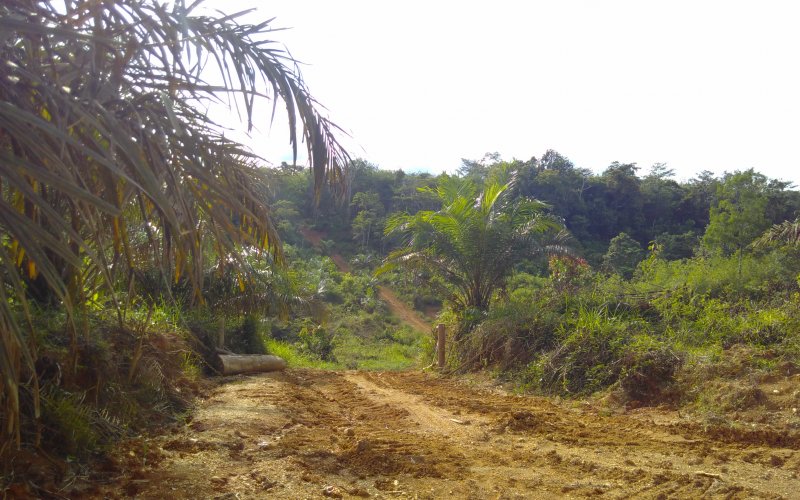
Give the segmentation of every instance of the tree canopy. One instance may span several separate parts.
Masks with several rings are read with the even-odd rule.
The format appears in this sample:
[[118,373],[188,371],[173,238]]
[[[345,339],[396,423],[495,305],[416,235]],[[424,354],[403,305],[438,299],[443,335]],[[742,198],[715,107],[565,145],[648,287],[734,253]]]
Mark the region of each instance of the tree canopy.
[[751,170],[737,172],[727,176],[717,189],[717,203],[710,208],[710,221],[703,238],[703,243],[707,248],[728,254],[741,251],[770,226],[766,213],[769,186],[766,177]]

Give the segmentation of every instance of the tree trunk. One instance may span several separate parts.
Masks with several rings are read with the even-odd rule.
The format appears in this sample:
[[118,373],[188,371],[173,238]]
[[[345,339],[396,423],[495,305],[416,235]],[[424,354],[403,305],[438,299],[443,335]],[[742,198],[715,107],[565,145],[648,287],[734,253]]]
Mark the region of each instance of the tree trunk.
[[738,255],[738,268],[737,277],[738,285],[741,286],[742,271],[743,259],[743,250],[741,245],[739,246]]
[[218,356],[220,367],[220,372],[224,375],[228,375],[244,373],[255,373],[284,370],[287,365],[286,361],[279,357],[271,355],[248,355],[220,354]]

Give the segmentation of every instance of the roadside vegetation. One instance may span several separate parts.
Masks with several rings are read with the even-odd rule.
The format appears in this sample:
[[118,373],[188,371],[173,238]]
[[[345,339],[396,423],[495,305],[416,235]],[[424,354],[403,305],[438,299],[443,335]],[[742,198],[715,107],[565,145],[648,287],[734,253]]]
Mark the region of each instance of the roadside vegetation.
[[[439,311],[435,321],[445,323],[452,338],[447,371],[455,374],[487,369],[519,390],[562,397],[600,397],[613,406],[666,405],[683,408],[714,421],[765,419],[785,422],[800,401],[797,393],[765,393],[764,383],[795,374],[800,366],[798,343],[800,254],[796,235],[800,194],[787,184],[767,178],[752,170],[715,176],[705,172],[685,182],[676,182],[665,165],[656,165],[643,177],[635,165],[613,164],[600,175],[581,170],[552,150],[528,161],[503,161],[495,154],[478,161],[467,161],[455,176],[382,171],[362,160],[353,163],[351,197],[359,203],[339,207],[324,196],[319,211],[298,196],[274,202],[292,207],[301,220],[326,234],[323,248],[347,256],[358,271],[371,270],[421,312]],[[304,174],[274,172],[280,183],[288,185]],[[361,221],[384,233],[363,238]]]

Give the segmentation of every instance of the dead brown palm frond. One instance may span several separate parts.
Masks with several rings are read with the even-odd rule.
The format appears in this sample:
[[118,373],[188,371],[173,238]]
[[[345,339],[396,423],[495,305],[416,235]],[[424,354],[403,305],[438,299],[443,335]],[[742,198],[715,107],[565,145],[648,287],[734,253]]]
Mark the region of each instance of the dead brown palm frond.
[[800,245],[800,218],[793,221],[785,221],[779,224],[775,224],[753,243],[754,246],[761,247],[776,243],[796,246]]
[[240,24],[241,13],[218,18],[194,14],[200,2],[163,5],[151,0],[50,1],[6,0],[0,6],[0,302],[0,376],[0,418],[4,437],[19,437],[18,383],[24,366],[32,367],[31,337],[24,334],[26,301],[33,283],[42,283],[51,304],[63,304],[69,315],[87,301],[87,291],[103,287],[119,312],[122,308],[114,293],[117,282],[127,283],[143,265],[156,263],[170,279],[188,278],[199,301],[209,245],[222,266],[241,265],[243,247],[267,253],[277,265],[282,262],[281,246],[260,186],[265,182],[252,154],[240,145],[225,138],[223,129],[198,109],[207,102],[230,97],[250,129],[256,119],[255,101],[263,98],[273,100],[273,114],[281,101],[290,125],[289,141],[296,157],[299,144],[305,142],[318,193],[323,182],[340,180],[348,156],[336,139],[338,128],[325,118],[301,78],[296,62],[270,39],[270,23]]

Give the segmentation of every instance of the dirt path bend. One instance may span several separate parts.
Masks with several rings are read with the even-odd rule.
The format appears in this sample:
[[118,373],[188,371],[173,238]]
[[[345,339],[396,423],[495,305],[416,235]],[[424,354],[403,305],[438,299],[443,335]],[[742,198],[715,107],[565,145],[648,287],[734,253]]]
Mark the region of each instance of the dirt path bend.
[[[418,331],[425,332],[431,331],[432,325],[420,317],[418,313],[411,308],[399,298],[391,288],[384,286],[378,286],[378,290],[379,298],[385,302],[391,313],[407,325]],[[315,248],[320,249],[324,234],[306,227],[302,227],[299,231],[304,238]],[[334,253],[329,256],[333,261],[339,270],[347,273],[351,272],[351,266],[343,256],[337,253]]]
[[385,286],[378,286],[379,297],[386,303],[392,313],[404,323],[410,326],[414,329],[423,332],[430,332],[433,326],[424,320],[395,294],[393,290]]
[[601,496],[608,498],[797,498],[800,487],[800,443],[795,437],[753,433],[711,435],[655,409],[624,416],[600,416],[596,412],[554,405],[546,399],[499,394],[417,372],[393,373],[291,371],[234,379],[219,387],[198,408],[191,422],[173,433],[145,442],[132,442],[113,466],[116,482],[93,492],[99,497],[137,495],[142,498],[352,498],[551,498]]

